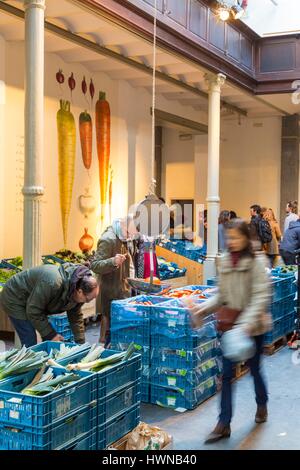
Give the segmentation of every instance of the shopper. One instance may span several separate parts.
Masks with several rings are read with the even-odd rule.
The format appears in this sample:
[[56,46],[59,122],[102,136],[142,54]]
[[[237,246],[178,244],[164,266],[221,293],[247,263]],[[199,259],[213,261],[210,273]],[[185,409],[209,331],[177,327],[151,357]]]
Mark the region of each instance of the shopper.
[[283,260],[286,265],[295,265],[296,261],[295,250],[300,249],[300,218],[296,221],[290,222],[289,227],[285,232],[282,241],[280,245],[280,254]]
[[8,315],[20,339],[22,345],[28,347],[37,343],[36,330],[44,340],[64,341],[64,337],[57,333],[50,323],[49,318],[52,314],[67,313],[71,329],[77,343],[84,343],[85,339],[83,315],[81,311],[82,305],[91,301],[97,297],[99,290],[98,282],[87,267],[75,265],[70,263],[66,263],[60,266],[45,265],[23,271],[13,276],[5,285],[0,297],[1,312]]
[[226,248],[225,227],[228,222],[229,222],[230,218],[230,212],[226,210],[222,210],[219,216],[218,225],[218,248],[219,252],[224,252]]
[[129,216],[122,219],[116,219],[104,232],[98,242],[96,253],[92,259],[90,266],[93,272],[98,275],[101,288],[96,305],[97,313],[101,315],[100,342],[108,346],[110,342],[110,307],[113,300],[123,299],[130,296],[130,288],[127,281],[128,277],[135,277],[135,272],[134,261],[137,251],[137,242],[133,239],[137,236],[137,232],[133,217]]
[[[254,253],[252,246],[249,227],[246,222],[239,219],[229,222],[226,230],[228,251],[220,257],[217,264],[218,268],[219,289],[215,296],[201,304],[191,308],[191,316],[195,329],[201,326],[203,317],[213,312],[217,312],[223,305],[226,317],[228,311],[228,327],[241,327],[245,333],[254,339],[256,346],[256,353],[248,362],[254,381],[257,409],[255,417],[256,423],[264,423],[267,419],[267,393],[266,386],[260,371],[260,362],[263,344],[264,333],[271,328],[271,317],[267,312],[270,299],[270,289],[269,280],[265,270],[265,255]],[[231,432],[230,424],[232,417],[232,377],[233,363],[223,356],[223,367],[221,405],[221,410],[218,423],[214,430],[207,438],[206,443],[212,443],[220,439],[230,436]]]
[[286,213],[287,215],[284,224],[284,233],[289,227],[290,223],[298,220],[298,202],[296,201],[289,201],[287,204],[286,209]]
[[255,204],[250,207],[250,213],[251,217],[250,226],[250,234],[252,241],[253,247],[255,251],[259,251],[263,250],[263,245],[272,241],[272,233],[271,228],[267,220],[262,217],[261,211],[261,207]]
[[265,251],[270,261],[272,269],[276,264],[277,259],[279,255],[279,243],[281,239],[281,232],[279,224],[276,219],[273,210],[270,208],[264,211],[264,218],[269,222],[272,232],[272,241],[266,244],[265,245]]

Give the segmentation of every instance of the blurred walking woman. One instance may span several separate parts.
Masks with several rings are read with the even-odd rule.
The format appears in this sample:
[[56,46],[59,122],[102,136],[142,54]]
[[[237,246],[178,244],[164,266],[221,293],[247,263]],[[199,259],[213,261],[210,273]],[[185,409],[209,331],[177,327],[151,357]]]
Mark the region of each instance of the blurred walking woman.
[[[265,271],[266,259],[263,254],[254,254],[252,247],[249,228],[245,221],[237,219],[228,223],[226,227],[226,233],[227,251],[218,260],[217,265],[218,269],[219,287],[218,292],[215,296],[198,306],[192,307],[191,312],[192,321],[196,329],[201,325],[201,318],[216,311],[218,320],[218,329],[223,332],[239,326],[248,335],[253,338],[256,346],[256,353],[248,362],[253,377],[257,407],[255,418],[256,423],[264,423],[267,419],[267,389],[260,370],[260,361],[263,345],[264,333],[271,328],[271,318],[267,311],[270,298],[270,289],[268,277]],[[221,410],[218,423],[205,442],[212,443],[226,437],[230,437],[231,431],[230,425],[232,417],[232,391],[231,386],[233,363],[223,356],[223,369],[221,403]]]

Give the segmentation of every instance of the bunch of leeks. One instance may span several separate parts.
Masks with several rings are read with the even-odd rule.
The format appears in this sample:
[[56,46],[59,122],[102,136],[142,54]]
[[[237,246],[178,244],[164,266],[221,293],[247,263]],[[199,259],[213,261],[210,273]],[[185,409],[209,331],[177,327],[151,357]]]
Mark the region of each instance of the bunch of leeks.
[[49,356],[51,356],[49,357],[55,360],[68,358],[76,353],[78,353],[87,349],[88,343],[85,343],[81,345],[71,346],[67,346],[65,343],[61,344],[61,345],[59,350],[55,348],[51,349]]
[[22,374],[35,369],[40,369],[47,360],[48,358],[47,353],[43,352],[36,352],[26,348],[24,345],[21,349],[15,352],[9,351],[7,356],[3,356],[0,365],[0,380],[4,379],[8,377],[17,375]]
[[127,351],[123,351],[104,358],[100,358],[104,350],[101,346],[97,346],[92,347],[90,351],[85,358],[82,359],[80,363],[70,364],[67,367],[68,370],[85,370],[95,372],[102,372],[106,370],[117,363],[124,361],[130,358],[131,356],[138,348],[134,343],[131,343],[128,348]]
[[24,388],[21,393],[28,395],[39,396],[43,396],[47,394],[57,390],[67,385],[71,382],[75,381],[80,380],[80,376],[70,373],[66,373],[55,376],[52,368],[49,368],[45,373],[43,367],[43,370],[38,372],[31,383]]

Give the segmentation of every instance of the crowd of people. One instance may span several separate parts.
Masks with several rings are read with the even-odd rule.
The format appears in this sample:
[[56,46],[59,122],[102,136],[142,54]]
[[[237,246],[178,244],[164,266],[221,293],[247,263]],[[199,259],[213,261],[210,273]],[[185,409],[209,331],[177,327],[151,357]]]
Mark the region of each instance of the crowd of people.
[[[300,220],[298,214],[298,205],[297,201],[289,201],[286,207],[286,217],[284,223],[284,228],[283,233],[272,209],[255,204],[250,207],[250,220],[249,225],[252,242],[255,251],[264,251],[269,259],[272,268],[276,265],[280,255],[285,264],[295,264],[295,250],[300,249]],[[220,213],[218,230],[219,238],[219,253],[226,251],[225,228],[229,221],[237,218],[236,213],[232,211],[224,210]]]

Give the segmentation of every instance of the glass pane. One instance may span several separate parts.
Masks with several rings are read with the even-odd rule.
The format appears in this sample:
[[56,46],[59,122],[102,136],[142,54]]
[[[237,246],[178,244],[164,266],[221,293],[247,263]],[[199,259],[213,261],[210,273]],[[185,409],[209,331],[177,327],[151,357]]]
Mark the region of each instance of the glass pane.
[[187,0],[167,0],[166,3],[167,10],[170,14],[168,16],[177,22],[185,26],[187,25]]
[[207,10],[204,6],[200,4],[198,0],[191,0],[190,17],[190,30],[195,34],[205,39],[207,35]]
[[[157,8],[161,11],[162,11],[163,1],[164,0],[157,0]],[[156,0],[144,0],[144,2],[149,4],[150,5],[154,7],[155,1]]]

